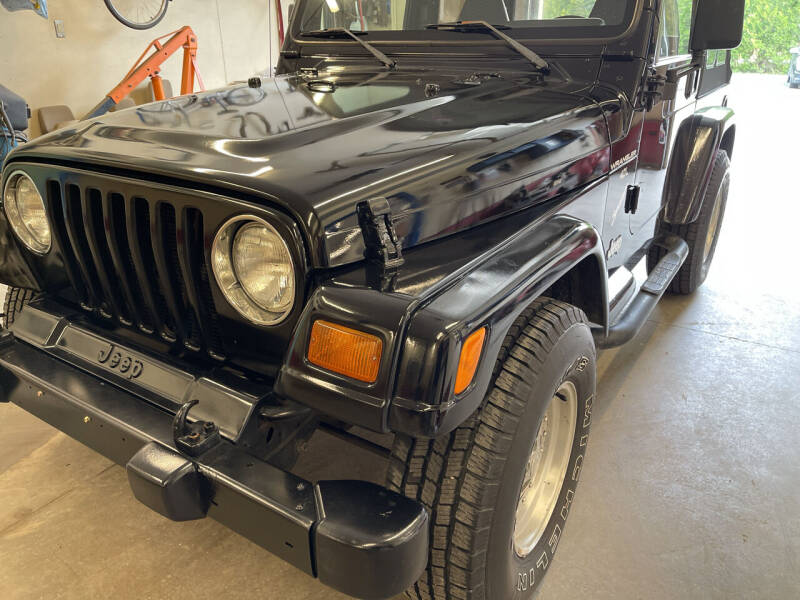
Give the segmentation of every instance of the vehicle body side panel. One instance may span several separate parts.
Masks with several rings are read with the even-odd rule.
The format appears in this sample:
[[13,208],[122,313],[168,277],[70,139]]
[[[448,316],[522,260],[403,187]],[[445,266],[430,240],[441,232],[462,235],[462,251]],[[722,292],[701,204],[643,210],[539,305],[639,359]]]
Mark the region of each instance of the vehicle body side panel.
[[642,110],[628,110],[620,106],[628,101],[622,100],[616,103],[606,104],[606,114],[610,129],[623,132],[611,143],[611,170],[609,176],[609,191],[602,228],[602,234],[609,269],[613,269],[624,264],[632,253],[638,249],[631,241],[631,234],[629,230],[629,216],[625,209],[626,198],[629,186],[634,185],[639,161],[639,148],[642,135]]
[[663,205],[665,182],[673,175],[668,175],[668,169],[677,145],[678,135],[684,121],[690,118],[694,112],[696,101],[695,86],[697,81],[695,72],[678,75],[688,60],[679,58],[668,63],[657,65],[654,72],[659,76],[669,78],[676,77],[676,93],[674,98],[662,97],[654,105],[652,109],[644,114],[643,134],[636,183],[640,187],[639,206],[635,213],[631,214],[629,219],[631,234],[636,235],[644,228],[648,228],[647,235],[652,238],[653,231],[649,226],[653,224]]

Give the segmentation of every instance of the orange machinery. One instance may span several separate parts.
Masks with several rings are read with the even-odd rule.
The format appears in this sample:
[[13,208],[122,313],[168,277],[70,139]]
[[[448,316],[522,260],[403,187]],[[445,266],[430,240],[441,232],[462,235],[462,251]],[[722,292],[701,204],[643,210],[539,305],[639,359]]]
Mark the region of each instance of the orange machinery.
[[[196,64],[197,37],[191,27],[185,25],[180,30],[158,37],[149,44],[131,69],[117,86],[113,88],[99,104],[86,115],[85,119],[96,117],[106,113],[134,90],[146,77],[150,77],[152,83],[155,100],[165,100],[165,95],[160,70],[161,65],[173,54],[183,48],[183,65],[181,83],[181,95],[192,94],[194,87],[194,81],[196,77],[200,91],[205,89]],[[144,57],[152,50],[151,54],[146,58]],[[169,37],[165,43],[161,41]]]

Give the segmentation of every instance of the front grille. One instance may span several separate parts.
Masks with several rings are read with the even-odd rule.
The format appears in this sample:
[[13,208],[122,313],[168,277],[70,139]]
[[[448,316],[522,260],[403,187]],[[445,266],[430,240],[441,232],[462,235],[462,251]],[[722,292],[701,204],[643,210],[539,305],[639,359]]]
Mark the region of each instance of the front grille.
[[216,359],[224,359],[217,314],[213,302],[205,250],[204,217],[200,209],[137,193],[126,195],[117,191],[65,181],[50,180],[47,184],[47,200],[53,219],[56,241],[62,252],[68,278],[82,307],[103,319],[184,348],[195,353],[205,353]]

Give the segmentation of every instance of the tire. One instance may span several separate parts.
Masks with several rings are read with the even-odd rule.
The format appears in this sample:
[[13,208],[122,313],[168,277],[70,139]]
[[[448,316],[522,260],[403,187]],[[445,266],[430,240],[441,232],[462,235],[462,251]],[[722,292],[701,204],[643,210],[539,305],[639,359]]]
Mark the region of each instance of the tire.
[[13,323],[16,317],[23,309],[26,305],[36,297],[36,293],[32,290],[28,289],[8,287],[4,303],[4,312],[3,325],[6,327]]
[[[431,540],[428,569],[406,596],[419,600],[515,600],[531,598],[538,588],[554,554],[572,503],[589,435],[596,374],[596,350],[584,313],[571,305],[548,299],[539,299],[515,323],[504,342],[495,367],[494,378],[480,408],[464,424],[448,435],[432,440],[396,436],[387,473],[387,487],[423,503],[431,514]],[[553,507],[532,550],[521,553],[516,550],[516,514],[528,466],[548,405],[563,402],[553,395],[564,386],[574,386],[575,423],[573,427],[553,428],[553,440],[562,439],[557,432],[567,432],[563,456],[569,456],[560,488],[553,488]]]
[[[689,254],[686,261],[669,286],[668,291],[673,294],[684,295],[692,294],[705,282],[714,257],[726,209],[730,182],[730,161],[726,151],[720,150],[716,155],[711,176],[698,219],[692,223],[684,225],[675,225],[659,222],[658,231],[663,234],[674,234],[685,240],[689,246]],[[648,267],[651,271],[667,251],[655,246],[649,253]]]
[[115,5],[113,0],[104,0],[105,4],[112,15],[120,22],[127,27],[138,30],[145,30],[156,26],[165,16],[168,6],[169,0],[163,0],[159,11],[150,21],[144,22],[138,22],[130,20],[123,16]]

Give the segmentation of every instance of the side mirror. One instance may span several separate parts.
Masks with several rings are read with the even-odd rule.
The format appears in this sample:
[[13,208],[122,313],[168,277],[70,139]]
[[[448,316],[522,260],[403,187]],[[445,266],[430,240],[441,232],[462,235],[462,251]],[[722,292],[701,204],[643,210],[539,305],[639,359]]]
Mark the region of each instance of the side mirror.
[[695,11],[695,19],[690,41],[690,48],[693,53],[708,50],[732,49],[738,47],[742,41],[744,18],[745,0],[697,0]]

